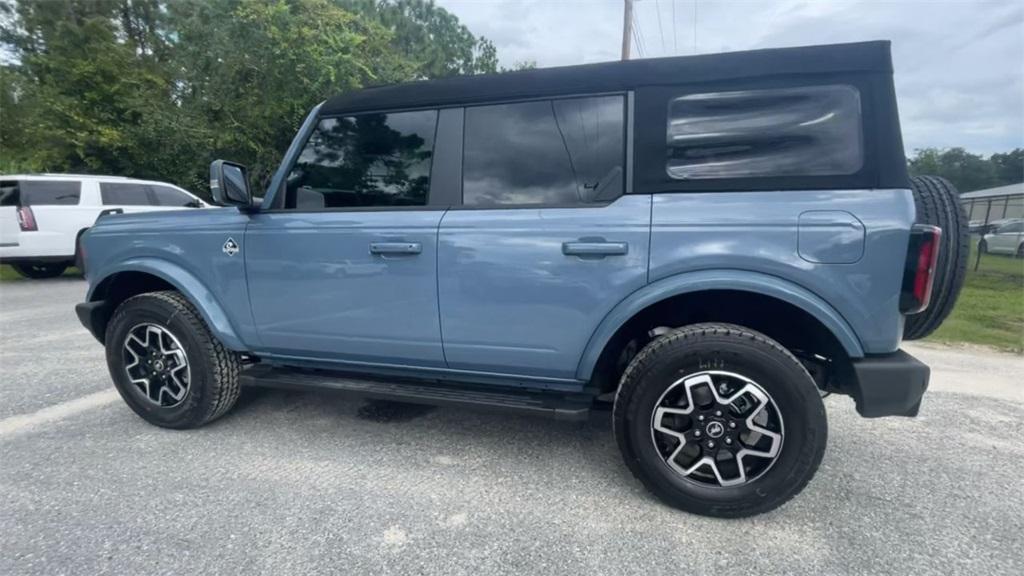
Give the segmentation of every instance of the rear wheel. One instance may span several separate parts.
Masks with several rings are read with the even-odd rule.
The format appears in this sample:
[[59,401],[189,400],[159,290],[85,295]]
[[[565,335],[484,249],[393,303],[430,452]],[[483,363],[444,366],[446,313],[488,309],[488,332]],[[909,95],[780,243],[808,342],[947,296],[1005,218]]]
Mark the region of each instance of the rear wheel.
[[923,312],[906,317],[903,338],[909,340],[921,339],[936,331],[954,307],[965,278],[969,248],[968,222],[955,187],[944,178],[933,176],[915,176],[911,178],[918,223],[933,225],[942,228],[942,242],[936,267],[931,302]]
[[215,339],[191,304],[179,293],[170,291],[142,294],[128,299],[118,307],[108,325],[105,337],[107,364],[117,390],[132,410],[151,424],[171,428],[195,428],[220,417],[233,406],[240,394],[238,355],[227,349]]
[[28,263],[20,263],[12,264],[12,268],[22,276],[27,278],[36,279],[45,279],[59,276],[64,273],[68,266],[68,263],[54,263],[30,262]]
[[670,505],[698,514],[722,517],[750,516],[775,509],[801,491],[813,476],[823,456],[827,440],[827,421],[818,389],[804,367],[783,347],[763,334],[736,325],[722,324],[697,324],[676,330],[653,341],[632,360],[624,375],[615,402],[613,419],[617,441],[628,468],[656,495]]

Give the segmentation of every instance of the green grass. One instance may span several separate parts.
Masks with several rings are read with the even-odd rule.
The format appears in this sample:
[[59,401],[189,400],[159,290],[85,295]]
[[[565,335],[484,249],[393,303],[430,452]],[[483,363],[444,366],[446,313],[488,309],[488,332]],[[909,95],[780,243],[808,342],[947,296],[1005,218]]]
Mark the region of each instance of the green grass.
[[977,254],[977,240],[972,237],[967,276],[955,308],[939,329],[926,340],[947,343],[966,343],[986,345],[1018,353],[1024,353],[1024,260],[1006,256],[986,254],[982,256],[978,270],[974,271]]

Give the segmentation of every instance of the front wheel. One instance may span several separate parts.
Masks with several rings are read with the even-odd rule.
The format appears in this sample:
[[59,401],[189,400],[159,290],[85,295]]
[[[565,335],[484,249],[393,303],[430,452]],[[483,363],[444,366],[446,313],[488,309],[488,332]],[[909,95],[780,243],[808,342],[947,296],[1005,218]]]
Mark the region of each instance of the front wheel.
[[31,279],[44,279],[57,277],[64,273],[68,266],[66,263],[47,263],[32,262],[28,263],[20,263],[12,264],[12,268],[22,276]]
[[978,249],[981,254],[987,254],[988,252],[987,241],[983,240],[979,242]]
[[676,330],[653,341],[635,357],[626,370],[615,401],[613,421],[617,440],[627,466],[652,492],[668,504],[695,514],[722,517],[745,517],[773,510],[800,492],[812,478],[822,460],[827,440],[827,420],[818,389],[804,367],[785,348],[763,334],[731,324],[696,324]]
[[224,347],[210,332],[192,305],[179,292],[163,291],[134,296],[120,304],[109,323],[105,335],[106,357],[109,370],[118,392],[133,411],[151,424],[169,428],[195,428],[220,417],[234,405],[240,394],[238,355]]

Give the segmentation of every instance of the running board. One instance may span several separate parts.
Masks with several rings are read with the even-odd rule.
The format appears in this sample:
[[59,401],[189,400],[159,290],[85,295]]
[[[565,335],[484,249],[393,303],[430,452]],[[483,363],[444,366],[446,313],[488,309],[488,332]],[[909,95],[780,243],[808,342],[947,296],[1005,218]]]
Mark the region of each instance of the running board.
[[378,380],[346,373],[336,373],[328,371],[278,367],[267,365],[256,365],[242,371],[240,377],[241,385],[310,390],[333,390],[367,398],[400,401],[419,404],[460,406],[484,410],[496,410],[541,415],[561,420],[576,421],[586,420],[594,399],[592,394],[559,392],[484,385],[454,385],[440,381],[398,379]]

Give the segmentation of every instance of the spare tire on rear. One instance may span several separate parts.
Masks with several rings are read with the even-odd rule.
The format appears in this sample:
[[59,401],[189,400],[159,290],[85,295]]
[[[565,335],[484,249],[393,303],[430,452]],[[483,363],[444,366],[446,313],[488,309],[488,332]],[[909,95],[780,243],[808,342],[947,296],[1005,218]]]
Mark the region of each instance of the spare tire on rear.
[[912,176],[911,180],[918,223],[939,226],[942,230],[942,243],[936,268],[931,300],[929,306],[922,312],[905,318],[904,339],[913,340],[924,338],[936,330],[950,313],[954,306],[964,282],[969,250],[968,220],[960,201],[958,192],[948,180],[935,176]]

